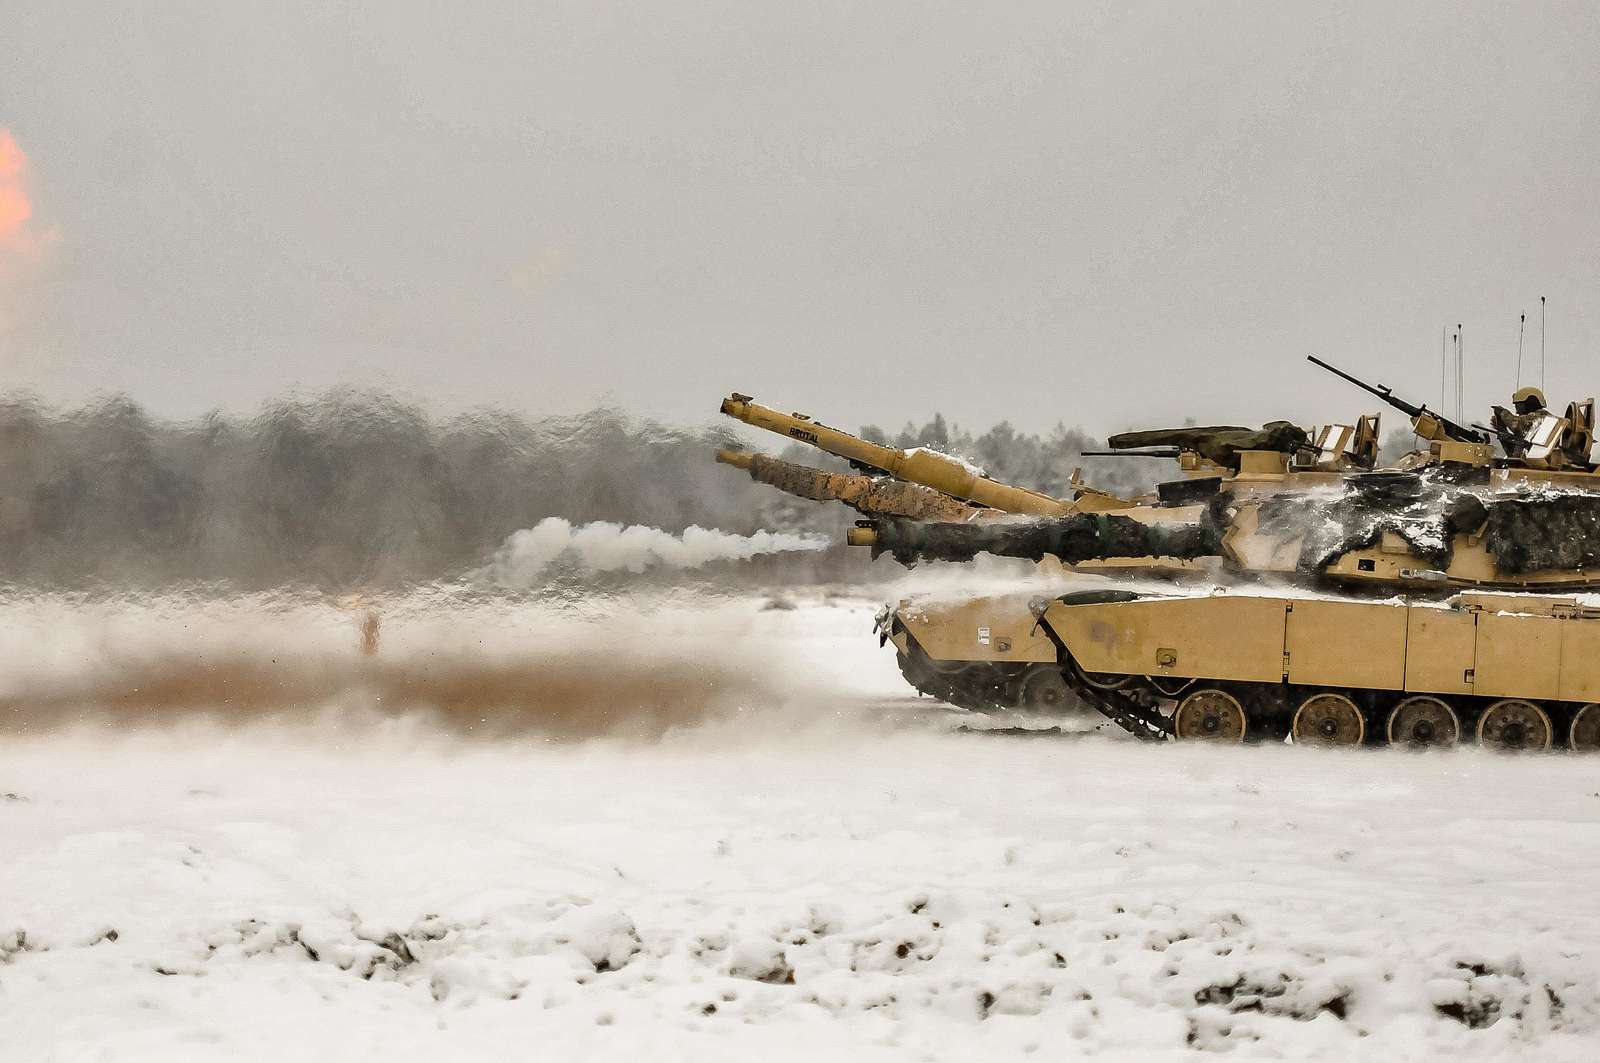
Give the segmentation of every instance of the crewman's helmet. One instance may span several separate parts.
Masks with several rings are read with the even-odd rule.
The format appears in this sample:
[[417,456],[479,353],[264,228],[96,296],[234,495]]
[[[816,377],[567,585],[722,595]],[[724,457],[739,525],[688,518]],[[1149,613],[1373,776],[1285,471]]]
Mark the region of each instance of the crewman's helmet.
[[1513,402],[1516,410],[1520,415],[1546,409],[1546,399],[1541,389],[1531,386],[1518,389],[1513,396]]

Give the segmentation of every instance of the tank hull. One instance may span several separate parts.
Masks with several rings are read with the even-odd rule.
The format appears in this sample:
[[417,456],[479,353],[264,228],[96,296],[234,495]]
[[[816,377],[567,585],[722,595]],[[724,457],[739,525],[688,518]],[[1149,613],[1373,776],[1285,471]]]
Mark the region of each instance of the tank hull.
[[1600,610],[1573,598],[1533,595],[1464,594],[1442,602],[1256,594],[1152,595],[1127,592],[1068,594],[1034,605],[1041,629],[1055,645],[1064,679],[1086,701],[1141,738],[1280,740],[1333,745],[1447,745],[1476,741],[1502,749],[1591,748],[1600,735],[1600,681]]

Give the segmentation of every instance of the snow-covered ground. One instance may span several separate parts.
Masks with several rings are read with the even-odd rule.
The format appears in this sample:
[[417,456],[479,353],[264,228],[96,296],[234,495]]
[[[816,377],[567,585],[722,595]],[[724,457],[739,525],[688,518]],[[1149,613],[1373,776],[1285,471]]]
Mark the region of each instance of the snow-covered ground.
[[[1146,746],[1104,732],[1032,737],[958,730],[962,717],[906,697],[889,656],[868,633],[875,603],[844,598],[610,598],[575,607],[440,593],[395,602],[330,604],[296,599],[10,600],[0,612],[0,1056],[3,1060],[891,1059],[1068,1058],[1163,1060],[1228,1051],[1234,1058],[1594,1060],[1600,1049],[1600,762],[1575,758]],[[366,614],[380,617],[376,654],[359,653]]]

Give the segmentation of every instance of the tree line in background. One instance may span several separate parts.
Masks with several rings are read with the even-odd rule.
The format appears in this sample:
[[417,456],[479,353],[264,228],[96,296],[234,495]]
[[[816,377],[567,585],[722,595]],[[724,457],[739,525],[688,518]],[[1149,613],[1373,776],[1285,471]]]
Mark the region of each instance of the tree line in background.
[[[512,533],[546,517],[645,524],[676,532],[692,524],[746,534],[764,528],[840,533],[856,516],[839,505],[796,500],[711,460],[716,447],[746,445],[731,427],[679,429],[602,408],[580,416],[528,418],[496,409],[437,419],[418,406],[379,394],[338,392],[310,400],[273,402],[252,418],[214,414],[189,423],[157,420],[124,396],[63,412],[24,398],[0,401],[0,580],[40,586],[223,580],[242,588],[302,584],[338,589],[454,578],[481,564]],[[870,425],[861,434],[900,447],[926,446],[969,459],[995,478],[1064,497],[1079,465],[1090,483],[1122,494],[1144,491],[1171,466],[1152,460],[1080,457],[1103,441],[1061,424],[1044,436],[1018,431],[1005,422],[975,436],[937,416],[919,428],[909,424],[894,437]],[[816,450],[793,444],[781,456],[811,465],[844,468]]]

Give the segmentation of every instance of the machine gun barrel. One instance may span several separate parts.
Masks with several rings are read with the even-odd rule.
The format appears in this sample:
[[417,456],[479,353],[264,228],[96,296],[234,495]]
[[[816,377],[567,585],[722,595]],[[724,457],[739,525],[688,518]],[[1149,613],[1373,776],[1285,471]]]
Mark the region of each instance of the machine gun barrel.
[[943,494],[1007,512],[1044,516],[1060,515],[1074,511],[1074,503],[1020,487],[988,479],[954,458],[925,449],[901,450],[875,443],[819,423],[803,415],[782,413],[754,402],[750,396],[734,393],[722,402],[720,412],[755,426],[811,445],[861,466],[882,471],[910,483],[930,488]]
[[1417,405],[1400,398],[1387,386],[1370,384],[1339,369],[1313,355],[1308,355],[1307,360],[1348,382],[1378,397],[1389,405],[1405,413],[1416,421],[1423,418],[1431,419],[1449,440],[1471,443],[1486,443],[1489,439],[1486,435],[1450,420],[1442,415],[1427,409],[1426,405]]

